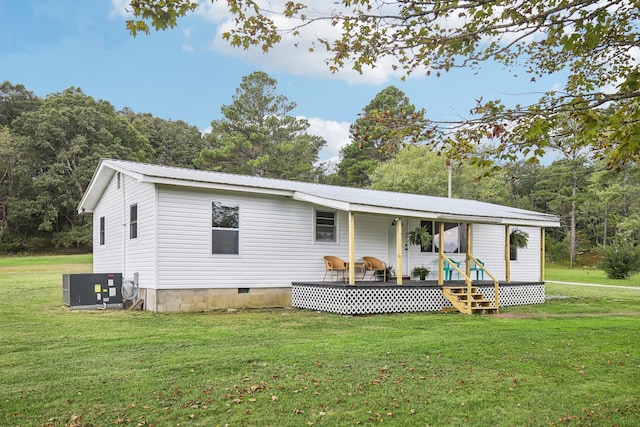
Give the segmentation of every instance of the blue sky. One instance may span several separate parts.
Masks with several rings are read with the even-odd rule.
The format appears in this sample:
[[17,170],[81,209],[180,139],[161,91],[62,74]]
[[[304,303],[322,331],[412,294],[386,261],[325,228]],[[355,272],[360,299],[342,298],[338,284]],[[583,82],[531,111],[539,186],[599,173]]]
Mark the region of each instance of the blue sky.
[[382,66],[360,75],[348,69],[332,75],[324,63],[322,53],[309,54],[303,46],[297,48],[286,42],[269,54],[230,48],[219,37],[221,29],[229,25],[223,6],[213,6],[205,0],[198,13],[185,18],[172,30],[133,37],[125,30],[127,0],[0,0],[0,80],[23,84],[39,97],[58,92],[72,86],[81,88],[87,95],[108,101],[118,109],[128,107],[134,111],[172,120],[183,120],[205,131],[212,120],[220,118],[220,107],[229,104],[243,76],[257,70],[265,71],[278,81],[278,92],[298,104],[292,114],[307,118],[312,125],[310,132],[324,137],[329,144],[321,153],[321,160],[337,159],[339,147],[348,142],[348,126],[379,91],[392,84],[403,91],[417,107],[426,109],[428,119],[449,120],[467,116],[477,98],[491,99],[502,98],[507,104],[524,103],[535,92],[543,92],[563,83],[553,76],[533,82],[523,73],[517,77],[496,65],[488,64],[477,74],[467,70],[456,70],[439,77],[414,76],[404,82],[387,67]]

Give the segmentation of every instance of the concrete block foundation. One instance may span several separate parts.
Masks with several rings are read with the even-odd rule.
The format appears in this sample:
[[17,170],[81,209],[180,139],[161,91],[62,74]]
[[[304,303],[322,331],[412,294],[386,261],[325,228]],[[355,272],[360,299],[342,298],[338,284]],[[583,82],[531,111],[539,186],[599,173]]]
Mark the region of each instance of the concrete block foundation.
[[237,288],[215,289],[141,289],[141,296],[144,300],[145,310],[161,313],[184,312],[199,312],[228,309],[263,308],[291,307],[291,288]]

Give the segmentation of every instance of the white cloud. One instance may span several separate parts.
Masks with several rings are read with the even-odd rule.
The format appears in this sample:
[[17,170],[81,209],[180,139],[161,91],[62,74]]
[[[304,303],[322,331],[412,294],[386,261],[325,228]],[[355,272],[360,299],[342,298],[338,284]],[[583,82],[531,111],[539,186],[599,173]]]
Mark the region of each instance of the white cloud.
[[[216,3],[213,6],[208,2],[199,14],[209,20],[218,23],[217,33],[208,46],[209,50],[228,56],[239,57],[273,71],[284,71],[297,75],[302,75],[343,80],[350,83],[381,84],[403,75],[401,69],[393,70],[392,65],[395,60],[391,58],[383,58],[378,61],[375,68],[365,67],[362,74],[350,68],[348,64],[333,75],[326,62],[331,57],[321,45],[314,45],[314,41],[320,38],[331,41],[337,39],[341,33],[340,25],[333,26],[328,20],[320,20],[311,25],[299,28],[299,36],[282,32],[282,40],[266,54],[258,47],[253,47],[246,50],[230,46],[228,42],[223,39],[222,34],[233,29],[236,25],[235,20],[231,18],[227,10]],[[338,6],[331,3],[309,0],[308,15],[326,15]],[[269,15],[279,28],[290,28],[293,22],[280,15]],[[277,5],[272,7],[277,10]]]
[[132,14],[130,6],[130,0],[111,0],[112,9],[109,14],[110,17],[122,16],[123,17],[130,17]]
[[221,23],[231,18],[231,14],[229,13],[227,4],[223,1],[217,1],[213,2],[210,0],[200,0],[197,8],[195,12],[196,15],[201,17],[208,21],[216,23]]
[[319,156],[321,162],[332,161],[337,162],[339,159],[340,148],[350,143],[349,130],[351,123],[327,120],[316,117],[311,118],[299,117],[305,119],[309,122],[310,126],[307,132],[310,134],[322,137],[327,141],[327,145],[320,151]]

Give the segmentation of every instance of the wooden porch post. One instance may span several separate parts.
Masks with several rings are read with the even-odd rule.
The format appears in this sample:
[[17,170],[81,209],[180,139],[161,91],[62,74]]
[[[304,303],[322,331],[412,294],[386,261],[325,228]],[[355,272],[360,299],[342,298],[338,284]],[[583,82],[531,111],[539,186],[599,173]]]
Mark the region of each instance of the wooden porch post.
[[444,222],[439,222],[439,253],[438,260],[439,264],[438,285],[442,286],[444,281],[444,271],[443,273],[444,261],[443,257],[444,253]]
[[402,255],[403,249],[403,243],[402,234],[403,236],[402,218],[397,218],[396,221],[396,277],[398,285],[402,285],[402,277],[403,273],[402,269],[403,263],[403,259]]
[[540,281],[544,281],[545,279],[545,229],[541,227],[540,232],[541,232],[540,237]]
[[505,258],[506,278],[506,282],[510,284],[510,227],[508,224],[505,228],[506,233],[505,246]]
[[349,265],[349,285],[355,285],[355,214],[350,211],[349,214],[349,245],[348,249],[349,253],[348,255]]
[[471,246],[472,248],[471,241],[471,231],[472,231],[470,223],[467,223],[466,226],[466,274],[469,278],[470,277],[471,269],[470,271],[471,266],[470,264]]

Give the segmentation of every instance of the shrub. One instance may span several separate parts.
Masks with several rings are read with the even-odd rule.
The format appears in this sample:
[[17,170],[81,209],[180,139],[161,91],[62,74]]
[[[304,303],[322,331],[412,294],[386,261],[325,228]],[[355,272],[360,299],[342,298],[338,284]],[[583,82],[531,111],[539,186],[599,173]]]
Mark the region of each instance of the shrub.
[[546,260],[554,262],[568,261],[569,257],[569,250],[567,244],[563,242],[555,240],[551,237],[547,237],[545,240],[545,250]]
[[640,248],[632,244],[619,242],[615,242],[607,246],[600,246],[598,250],[601,257],[600,267],[604,270],[608,278],[613,279],[628,279],[634,274],[640,271]]

